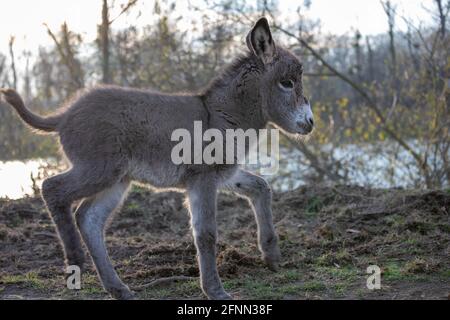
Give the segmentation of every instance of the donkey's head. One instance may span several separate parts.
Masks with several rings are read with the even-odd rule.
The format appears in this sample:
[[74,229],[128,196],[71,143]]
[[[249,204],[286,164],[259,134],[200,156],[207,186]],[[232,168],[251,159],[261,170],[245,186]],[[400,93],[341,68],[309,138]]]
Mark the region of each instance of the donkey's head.
[[263,71],[258,73],[259,95],[260,93],[262,112],[267,120],[289,133],[306,135],[312,132],[314,125],[314,119],[308,99],[304,95],[302,82],[303,68],[302,64],[297,57],[288,51],[276,45],[273,39],[268,22],[266,18],[261,18],[255,25],[247,36],[247,45],[254,57],[259,60],[259,64],[264,66]]

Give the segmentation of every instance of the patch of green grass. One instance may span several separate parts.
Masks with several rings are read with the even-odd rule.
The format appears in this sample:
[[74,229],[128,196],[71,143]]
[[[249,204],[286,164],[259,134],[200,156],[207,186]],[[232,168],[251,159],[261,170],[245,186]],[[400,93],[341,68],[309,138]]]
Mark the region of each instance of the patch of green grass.
[[282,299],[284,294],[280,291],[280,287],[274,288],[270,281],[266,281],[254,278],[247,278],[243,279],[230,280],[224,281],[224,288],[230,292],[237,289],[241,291],[243,295],[243,298],[247,297],[251,297],[251,299],[260,299],[264,300],[269,299]]
[[358,270],[352,267],[340,267],[342,268],[334,267],[320,267],[316,270],[318,270],[320,274],[329,276],[336,280],[341,281],[352,281],[356,280],[358,274]]
[[403,269],[405,273],[412,274],[422,273],[426,273],[430,271],[429,269],[430,267],[427,261],[421,258],[416,258],[404,264],[405,265]]
[[342,264],[346,262],[351,262],[352,259],[350,254],[347,249],[342,249],[336,254],[336,258],[337,258],[339,263]]
[[429,275],[420,272],[426,270],[423,267],[421,259],[415,259],[415,260],[407,262],[403,265],[395,262],[391,262],[387,263],[387,265],[383,267],[382,280],[388,281],[412,281],[425,280],[429,279]]
[[86,273],[82,275],[81,284],[81,290],[78,291],[82,294],[89,295],[94,295],[105,294],[105,291],[101,285],[96,275],[94,274],[88,274]]
[[305,210],[306,216],[314,216],[322,209],[324,205],[322,200],[321,199],[317,197],[312,197],[308,202]]
[[358,269],[352,266],[344,266],[340,267],[332,266],[321,266],[316,268],[315,269],[317,278],[321,279],[322,283],[327,283],[337,297],[344,297],[349,289],[347,288],[354,287],[355,283],[359,282],[359,273]]
[[317,258],[317,265],[322,266],[327,266],[332,265],[335,260],[334,257],[335,256],[331,253],[326,253]]
[[247,283],[245,287],[248,291],[248,296],[254,297],[256,299],[281,299],[283,298],[283,294],[280,289],[281,288],[275,288],[271,285],[268,285],[266,282],[262,281],[256,281],[258,282],[251,283]]
[[420,248],[420,246],[421,242],[419,240],[411,238],[409,238],[403,241],[404,246],[403,247],[398,249],[398,253],[402,253],[406,254],[410,256],[417,255],[419,255],[423,253],[423,249]]
[[326,286],[321,282],[315,280],[311,280],[313,281],[306,282],[301,286],[302,290],[309,292],[311,292],[322,291],[326,289]]
[[443,271],[442,270],[441,275],[442,277],[450,279],[450,269],[447,269]]
[[106,294],[104,289],[100,287],[92,286],[88,286],[90,287],[81,287],[83,288],[79,291],[83,294],[89,295],[93,295]]
[[38,276],[35,272],[30,272],[23,275],[5,275],[1,277],[0,278],[0,284],[11,285],[15,284],[16,285],[23,285],[27,287],[31,287],[37,289],[44,289],[45,287],[45,282],[41,279]]
[[201,290],[199,281],[197,280],[192,280],[188,281],[185,281],[180,283],[176,285],[178,290],[189,291],[193,291],[197,290],[199,291]]
[[140,209],[140,205],[138,203],[134,202],[131,202],[127,204],[125,209],[127,210],[134,211],[138,211]]
[[382,279],[389,281],[401,280],[405,279],[405,276],[399,264],[394,262],[390,262],[383,268]]
[[280,288],[280,294],[285,295],[298,295],[300,291],[301,293],[302,288],[301,285],[297,284],[290,284]]
[[148,189],[138,185],[133,185],[132,189],[132,193],[135,193],[140,194],[148,192]]
[[404,240],[404,244],[405,243],[412,246],[412,245],[416,245],[420,244],[420,242],[417,238],[417,237],[412,238],[412,237],[410,238],[406,238],[408,239]]
[[82,275],[81,284],[82,282],[82,287],[93,286],[101,287],[100,281],[95,273],[86,273]]
[[342,283],[338,283],[334,285],[334,289],[337,296],[342,297],[344,297],[346,292],[347,292],[348,288],[349,287],[345,284]]
[[430,275],[431,267],[425,259],[416,257],[415,259],[406,262],[402,264],[397,262],[389,262],[384,266],[382,267],[383,271],[381,276],[383,280],[388,282],[399,281],[422,281],[430,279]]
[[280,271],[276,274],[273,277],[277,284],[278,283],[291,283],[295,281],[297,281],[301,279],[302,273],[297,269],[291,269],[289,270],[284,270]]
[[230,291],[237,288],[241,285],[242,285],[242,281],[238,279],[234,279],[232,280],[224,280],[223,282],[223,286],[226,291]]
[[336,264],[343,266],[350,264],[352,262],[352,258],[348,251],[346,249],[342,249],[336,253],[332,252],[328,252],[324,254],[317,259],[317,264],[320,266],[333,266]]
[[385,217],[384,220],[387,224],[393,227],[399,227],[405,224],[405,217],[402,216],[397,214],[393,214]]
[[184,281],[176,283],[171,284],[167,286],[157,286],[148,288],[143,291],[139,292],[138,295],[146,299],[159,299],[182,298],[189,298],[196,297],[202,295],[202,292],[198,280],[191,280],[189,281]]

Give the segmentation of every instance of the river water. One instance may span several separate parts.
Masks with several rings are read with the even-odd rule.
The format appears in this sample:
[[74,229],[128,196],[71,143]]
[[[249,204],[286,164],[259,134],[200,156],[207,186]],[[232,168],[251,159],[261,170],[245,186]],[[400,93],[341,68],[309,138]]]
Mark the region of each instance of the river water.
[[31,177],[34,176],[38,176],[41,166],[45,164],[43,160],[33,160],[24,162],[18,161],[0,162],[0,197],[7,197],[11,199],[17,199],[33,193],[33,185]]

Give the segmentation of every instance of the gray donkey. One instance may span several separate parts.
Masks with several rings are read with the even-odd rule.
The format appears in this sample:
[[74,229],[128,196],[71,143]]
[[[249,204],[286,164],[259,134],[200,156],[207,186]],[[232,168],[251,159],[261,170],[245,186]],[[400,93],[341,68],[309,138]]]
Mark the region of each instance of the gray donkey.
[[[287,50],[275,45],[267,19],[261,18],[250,31],[246,40],[249,51],[245,56],[241,56],[205,89],[200,93],[168,95],[152,91],[115,87],[99,87],[81,94],[62,111],[44,118],[29,111],[18,94],[12,90],[1,90],[7,100],[27,124],[39,131],[58,133],[63,152],[72,165],[68,171],[45,180],[42,187],[42,195],[56,227],[64,249],[67,264],[82,266],[85,261],[81,238],[90,253],[103,286],[115,299],[132,299],[132,292],[119,278],[109,258],[104,240],[104,229],[108,218],[120,205],[133,181],[149,185],[161,190],[170,189],[186,193],[195,243],[197,249],[202,291],[211,299],[231,299],[224,290],[216,266],[216,197],[219,190],[229,191],[249,200],[257,221],[259,247],[263,259],[271,269],[276,270],[280,261],[280,252],[272,220],[270,187],[265,180],[230,164],[187,164],[175,165],[171,160],[171,151],[175,144],[171,139],[172,132],[180,127],[193,133],[194,121],[201,121],[205,130],[213,128],[223,131],[229,129],[263,129],[269,122],[290,134],[307,135],[312,131],[314,123],[310,106],[302,90],[302,65],[296,57]],[[70,205],[81,200],[73,218]]]

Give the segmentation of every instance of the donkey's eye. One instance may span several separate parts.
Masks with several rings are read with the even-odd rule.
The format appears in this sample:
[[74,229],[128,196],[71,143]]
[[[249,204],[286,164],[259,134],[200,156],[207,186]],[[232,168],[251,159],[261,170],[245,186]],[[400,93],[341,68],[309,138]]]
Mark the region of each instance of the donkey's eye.
[[279,84],[281,89],[286,90],[292,90],[294,87],[294,82],[291,80],[283,80],[282,82],[281,80]]

